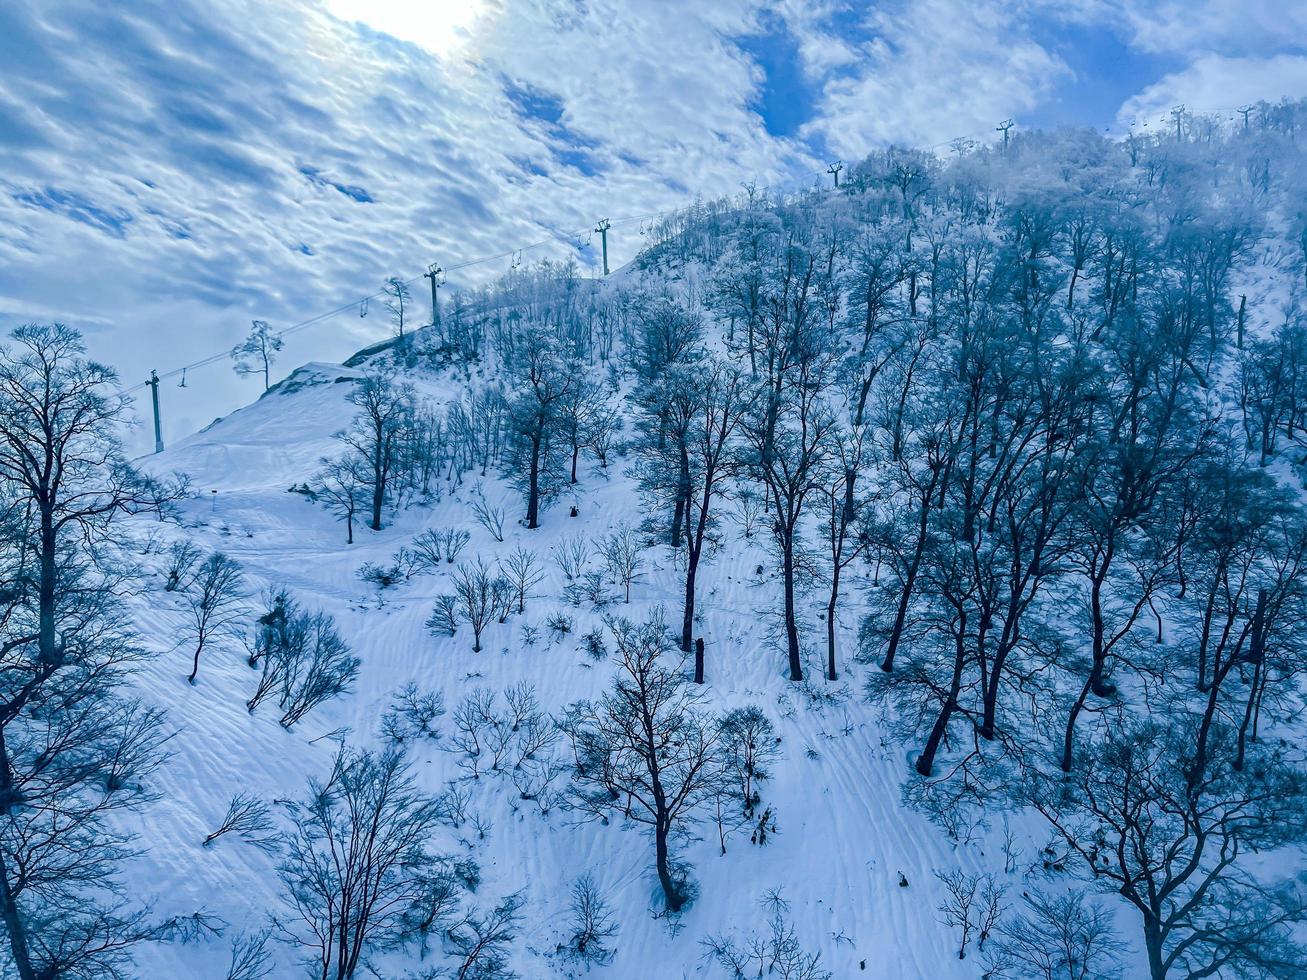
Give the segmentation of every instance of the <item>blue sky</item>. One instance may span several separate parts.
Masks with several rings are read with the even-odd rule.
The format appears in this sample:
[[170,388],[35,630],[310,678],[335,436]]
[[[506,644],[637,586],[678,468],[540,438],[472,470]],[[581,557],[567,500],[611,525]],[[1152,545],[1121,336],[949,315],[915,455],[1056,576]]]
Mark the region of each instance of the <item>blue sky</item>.
[[[0,14],[0,326],[57,319],[85,330],[91,349],[133,383],[236,343],[254,317],[280,328],[375,291],[388,275],[415,276],[434,260],[447,267],[548,239],[524,258],[572,254],[592,268],[599,255],[586,231],[601,217],[644,214],[741,185],[810,182],[834,158],[854,159],[889,142],[942,146],[957,135],[991,139],[995,123],[1010,116],[1026,126],[1085,125],[1116,131],[1156,120],[1173,104],[1227,111],[1243,101],[1307,95],[1307,3],[1266,0],[1130,3],[1123,0],[786,0],[766,4],[743,0],[425,0],[6,0]],[[173,440],[258,393],[219,362],[164,392],[166,436]],[[381,317],[348,315],[295,334],[281,366],[342,357],[386,332]],[[616,227],[609,240],[614,264],[640,247],[639,222]],[[505,270],[506,258],[465,268],[450,285],[470,284]]]

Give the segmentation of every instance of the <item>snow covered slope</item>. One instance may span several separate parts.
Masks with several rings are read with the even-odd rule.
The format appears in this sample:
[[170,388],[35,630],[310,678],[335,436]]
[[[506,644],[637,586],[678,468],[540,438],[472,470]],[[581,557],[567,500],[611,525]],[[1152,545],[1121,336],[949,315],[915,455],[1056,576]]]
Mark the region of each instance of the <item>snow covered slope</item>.
[[[183,538],[238,559],[254,596],[268,586],[288,586],[306,606],[330,612],[363,665],[355,692],[316,710],[289,732],[269,712],[246,713],[255,678],[238,646],[206,653],[197,686],[186,684],[190,651],[170,645],[183,615],[179,601],[155,590],[136,602],[137,626],[159,653],[140,682],[150,698],[168,706],[176,734],[160,777],[162,798],[135,818],[148,849],[131,876],[170,915],[205,908],[231,924],[224,937],[141,950],[141,976],[223,978],[232,936],[260,927],[268,913],[285,916],[276,856],[231,836],[202,848],[233,794],[244,789],[269,800],[300,797],[309,775],[325,776],[340,736],[357,745],[378,744],[378,721],[395,691],[409,681],[442,693],[450,712],[469,690],[529,683],[550,712],[603,691],[614,667],[581,651],[581,636],[602,626],[602,614],[564,601],[562,575],[554,565],[524,614],[488,628],[482,653],[473,653],[467,632],[435,639],[424,626],[436,595],[448,589],[449,567],[379,592],[356,577],[364,561],[383,563],[424,529],[458,526],[472,533],[466,554],[492,559],[524,544],[544,557],[559,541],[579,534],[589,539],[641,517],[636,489],[619,461],[605,473],[593,466],[583,476],[575,519],[564,505],[551,509],[535,532],[510,521],[501,544],[472,519],[468,482],[430,508],[411,507],[380,533],[360,529],[349,548],[340,523],[288,487],[309,478],[351,409],[345,399],[359,370],[316,364],[300,369],[281,387],[145,463],[154,472],[186,470],[195,484],[180,527],[139,519],[139,534],[152,540],[157,564],[168,543]],[[720,709],[756,702],[776,723],[784,755],[764,793],[778,832],[762,847],[737,834],[723,857],[711,824],[679,855],[694,865],[702,897],[676,924],[656,916],[651,844],[637,829],[586,823],[560,807],[544,815],[500,778],[475,781],[471,808],[486,826],[484,840],[467,824],[450,832],[444,848],[473,855],[484,871],[476,899],[486,904],[522,888],[528,901],[513,964],[525,978],[566,975],[549,955],[563,936],[567,893],[578,874],[593,873],[621,922],[615,960],[594,976],[656,978],[724,975],[705,961],[701,940],[710,935],[759,931],[765,917],[758,902],[776,887],[790,904],[798,937],[838,978],[974,977],[972,963],[960,962],[934,912],[943,896],[933,872],[994,866],[989,844],[958,845],[898,800],[905,763],[857,700],[861,668],[851,665],[841,682],[800,687],[783,680],[782,654],[766,628],[777,602],[767,557],[731,527],[732,547],[703,569],[701,588],[710,704]],[[663,547],[650,552],[651,569],[634,587],[632,602],[609,610],[638,621],[659,603],[678,616],[682,583]],[[434,793],[464,774],[447,744],[418,747],[413,761],[423,787]],[[483,481],[486,497],[516,517],[521,501],[491,476]],[[571,635],[553,640],[545,622],[560,611],[576,620]],[[299,976],[295,951],[282,946],[275,976]],[[419,962],[396,954],[379,969],[396,977]],[[849,607],[840,642],[851,650],[856,609]],[[438,399],[454,393],[427,379],[423,392]],[[523,644],[524,624],[541,634],[533,646]]]

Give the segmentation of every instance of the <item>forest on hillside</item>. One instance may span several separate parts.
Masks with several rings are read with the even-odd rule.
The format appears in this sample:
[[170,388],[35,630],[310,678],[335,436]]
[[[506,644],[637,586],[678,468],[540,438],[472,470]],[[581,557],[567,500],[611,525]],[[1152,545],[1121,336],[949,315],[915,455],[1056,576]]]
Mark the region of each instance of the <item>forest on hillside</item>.
[[[1171,130],[1114,139],[1086,130],[1019,133],[1003,145],[956,144],[945,154],[891,147],[845,169],[837,184],[784,194],[753,187],[649,223],[640,258],[605,281],[547,261],[445,298],[428,325],[401,281],[391,280],[394,338],[353,358],[330,383],[302,370],[271,384],[278,344],[263,324],[236,353],[238,368],[264,377],[263,404],[344,388],[351,417],[330,420],[332,448],[278,495],[331,519],[338,551],[385,542],[349,575],[374,605],[334,615],[307,590],[253,580],[236,547],[197,545],[185,531],[218,507],[188,476],[127,461],[119,438],[129,407],[111,369],[88,360],[76,331],[37,324],[18,329],[0,352],[0,903],[11,975],[24,979],[130,977],[140,948],[209,941],[226,927],[208,912],[162,914],[123,871],[147,842],[172,744],[174,695],[141,672],[160,647],[133,619],[142,604],[169,607],[190,686],[203,691],[220,658],[244,673],[237,713],[291,730],[356,695],[371,621],[422,581],[422,626],[459,660],[567,641],[612,670],[555,706],[527,686],[475,688],[449,673],[449,692],[413,684],[371,709],[377,730],[344,733],[329,770],[271,800],[241,792],[202,848],[240,836],[265,855],[283,901],[265,925],[233,937],[229,980],[271,976],[278,955],[323,979],[374,975],[496,980],[524,974],[516,939],[531,908],[517,890],[477,900],[479,839],[468,794],[489,787],[581,826],[624,824],[648,835],[658,921],[676,922],[725,897],[697,878],[688,843],[765,845],[775,818],[767,785],[780,769],[777,704],[715,689],[727,653],[704,626],[718,595],[704,583],[735,556],[756,588],[739,614],[789,711],[873,720],[898,753],[902,808],[927,816],[954,847],[989,839],[989,870],[940,872],[943,904],[920,915],[945,927],[951,954],[985,977],[1299,977],[1307,975],[1307,770],[1303,756],[1307,629],[1307,167],[1299,135],[1307,103],[1285,102],[1234,120],[1187,115]],[[796,936],[780,893],[747,916],[757,934],[706,936],[696,957],[722,977],[831,978],[830,961]],[[553,886],[569,917],[549,961],[560,977],[612,964],[628,928],[591,877]],[[607,533],[539,537],[596,513],[596,487],[629,480],[629,501]],[[413,760],[437,741],[455,775],[441,788],[423,784]],[[813,860],[853,860],[862,842],[838,839],[813,850]],[[1008,815],[1043,833],[1018,863]],[[404,539],[383,537],[440,505],[442,521]],[[656,570],[667,594],[641,606]],[[456,827],[465,851],[432,843]]]

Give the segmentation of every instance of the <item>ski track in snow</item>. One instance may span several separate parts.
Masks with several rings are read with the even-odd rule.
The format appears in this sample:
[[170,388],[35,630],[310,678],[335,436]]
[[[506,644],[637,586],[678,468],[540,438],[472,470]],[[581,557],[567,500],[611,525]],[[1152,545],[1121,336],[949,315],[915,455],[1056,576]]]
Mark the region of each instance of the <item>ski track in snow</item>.
[[[602,624],[602,613],[568,606],[550,548],[576,533],[595,539],[622,521],[640,521],[637,491],[617,458],[606,476],[591,466],[579,490],[580,519],[569,519],[565,501],[547,511],[536,532],[511,522],[521,502],[493,476],[470,475],[433,507],[400,509],[379,534],[358,523],[355,546],[346,548],[344,526],[288,487],[309,478],[349,414],[346,384],[322,383],[269,395],[147,462],[153,472],[188,471],[195,482],[182,527],[136,518],[139,537],[159,536],[150,563],[161,568],[167,543],[187,536],[205,549],[223,549],[242,563],[253,602],[267,585],[287,585],[306,608],[331,612],[363,666],[353,693],[315,709],[291,731],[282,730],[273,704],[245,711],[255,678],[238,643],[205,650],[196,686],[186,684],[190,651],[179,645],[181,599],[154,586],[131,603],[136,626],[156,656],[138,678],[143,696],[169,711],[171,758],[151,782],[160,799],[129,819],[146,850],[129,868],[130,885],[168,915],[205,909],[230,923],[225,936],[195,943],[148,945],[137,957],[141,977],[223,979],[233,936],[260,927],[269,911],[285,916],[274,857],[232,834],[201,847],[240,789],[270,800],[303,798],[308,777],[327,774],[341,728],[352,745],[379,746],[378,723],[394,691],[410,680],[446,696],[445,730],[462,695],[478,685],[498,690],[527,679],[549,712],[604,690],[614,666],[591,661],[579,650],[581,636]],[[728,548],[701,567],[699,605],[707,648],[707,697],[714,712],[756,701],[776,724],[784,755],[763,787],[764,804],[775,808],[778,833],[762,848],[738,833],[720,856],[715,825],[701,824],[699,841],[678,845],[676,855],[693,863],[701,895],[675,928],[653,914],[652,841],[637,828],[583,822],[562,809],[543,816],[502,778],[476,780],[472,808],[491,822],[488,840],[476,840],[470,826],[441,832],[440,850],[473,854],[484,878],[472,902],[487,906],[520,887],[528,898],[512,962],[525,979],[569,975],[549,956],[567,925],[567,893],[578,874],[592,872],[621,923],[614,961],[586,975],[601,978],[724,977],[703,959],[703,936],[762,930],[766,918],[758,903],[766,890],[781,887],[800,939],[837,978],[971,978],[981,970],[979,956],[958,962],[952,932],[935,919],[942,896],[935,869],[998,870],[977,845],[957,848],[923,817],[900,804],[900,787],[908,768],[902,750],[886,740],[860,695],[865,669],[852,663],[863,568],[851,567],[840,616],[843,704],[816,706],[784,677],[784,651],[770,636],[779,598],[758,534],[749,543],[727,518]],[[465,625],[454,638],[432,638],[423,626],[436,595],[447,589],[451,565],[379,593],[356,577],[364,561],[383,563],[425,527],[466,527],[473,537],[461,557],[490,560],[522,543],[536,551],[549,575],[524,614],[488,627],[477,655]],[[617,602],[609,611],[638,620],[661,602],[673,624],[680,621],[681,583],[665,546],[644,553],[647,574],[634,585],[631,606]],[[412,751],[413,772],[431,793],[461,774],[453,751],[423,743]],[[476,483],[511,516],[501,545],[476,523],[465,500]],[[821,689],[825,628],[815,615],[826,603],[820,588],[806,599],[811,683]],[[543,623],[558,609],[575,617],[576,630],[562,642],[551,642]],[[415,954],[377,957],[376,968],[387,978],[422,965]],[[293,950],[276,943],[277,978],[302,975]],[[325,382],[359,373],[315,364],[306,370]],[[530,649],[520,642],[524,622],[540,628],[540,641]],[[425,394],[448,397],[454,392],[428,380]]]

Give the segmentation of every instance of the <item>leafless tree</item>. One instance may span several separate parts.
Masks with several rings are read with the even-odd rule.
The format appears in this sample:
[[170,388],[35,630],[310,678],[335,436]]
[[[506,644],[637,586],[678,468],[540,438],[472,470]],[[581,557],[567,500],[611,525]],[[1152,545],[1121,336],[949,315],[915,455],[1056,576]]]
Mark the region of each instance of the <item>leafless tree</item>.
[[491,572],[479,558],[473,562],[460,564],[455,570],[452,583],[455,595],[459,601],[461,614],[472,629],[474,637],[474,652],[481,652],[481,636],[485,627],[495,619],[498,605]]
[[194,684],[197,676],[201,654],[205,646],[212,641],[239,635],[242,620],[246,610],[242,571],[238,562],[221,552],[214,552],[201,564],[186,588],[188,615],[186,635],[195,645],[192,670],[187,681]]
[[995,943],[987,957],[988,974],[996,980],[1113,980],[1122,976],[1120,958],[1127,947],[1113,936],[1112,917],[1107,911],[1091,903],[1082,890],[1075,890],[1054,897],[1039,891],[1024,897],[1024,910],[1013,919],[1000,925]]
[[625,602],[629,604],[631,584],[640,575],[641,561],[640,555],[643,550],[643,544],[638,533],[631,527],[623,525],[602,539],[600,547],[609,571],[624,586]]
[[605,965],[611,961],[615,953],[610,941],[618,934],[618,926],[610,909],[593,877],[586,873],[575,880],[572,887],[569,909],[572,917],[566,942],[559,946],[559,951],[565,953],[568,957],[587,964]]
[[132,574],[114,519],[125,511],[159,507],[161,487],[140,476],[126,461],[117,438],[127,403],[112,370],[85,358],[80,334],[63,326],[20,326],[0,352],[0,523],[0,655],[0,814],[0,918],[5,924],[11,962],[20,980],[122,970],[135,943],[158,936],[157,924],[121,894],[115,875],[117,863],[131,852],[129,838],[113,828],[109,813],[137,806],[149,796],[144,786],[168,735],[162,716],[121,695],[118,685],[143,655],[124,623],[118,596]]
[[1238,861],[1246,850],[1270,849],[1299,839],[1306,829],[1307,778],[1271,753],[1261,754],[1255,775],[1233,768],[1232,734],[1225,726],[1212,729],[1209,762],[1196,770],[1185,760],[1192,759],[1197,725],[1187,718],[1180,724],[1143,723],[1112,734],[1072,776],[1070,781],[1037,778],[1027,797],[1061,835],[1094,878],[1122,895],[1140,914],[1151,980],[1164,980],[1171,975],[1202,976],[1230,970],[1284,977],[1307,969],[1307,957],[1293,938],[1293,929],[1307,918],[1307,895],[1300,886],[1269,887],[1256,880]]
[[280,335],[270,330],[267,322],[254,319],[252,329],[243,342],[232,349],[231,354],[234,364],[234,369],[238,375],[262,374],[266,392],[270,386],[270,369],[284,345],[284,340]]
[[286,804],[291,826],[284,836],[285,858],[279,873],[296,919],[280,925],[285,936],[309,953],[313,974],[323,980],[352,978],[367,952],[402,942],[408,917],[423,907],[432,883],[428,873],[438,868],[441,859],[428,848],[441,818],[437,801],[417,790],[403,753],[393,748],[377,753],[342,748],[326,781],[311,780],[305,800]]
[[275,828],[269,812],[268,803],[246,791],[240,791],[234,795],[220,825],[201,842],[206,847],[228,833],[234,833],[251,843],[264,848],[275,847],[275,842],[271,835]]
[[668,911],[679,911],[688,898],[685,882],[674,877],[669,846],[672,835],[696,821],[722,777],[717,752],[718,731],[700,707],[701,695],[672,660],[665,623],[657,616],[642,625],[616,619],[610,623],[621,660],[613,688],[597,702],[582,701],[569,706],[562,724],[572,743],[575,760],[573,806],[596,819],[615,811],[651,829],[654,837],[656,870]]
[[532,591],[545,577],[544,571],[539,568],[535,554],[529,550],[519,547],[501,562],[501,568],[515,592],[519,615],[524,612],[526,599],[533,595]]
[[367,506],[369,481],[359,457],[347,455],[336,459],[323,458],[321,468],[313,484],[313,493],[341,520],[347,524],[347,544],[353,544],[354,526],[355,517],[360,507]]
[[384,304],[387,311],[390,315],[397,331],[397,335],[401,340],[404,336],[407,319],[407,306],[411,300],[411,291],[407,283],[393,276],[387,279],[383,285],[382,290],[386,298]]

